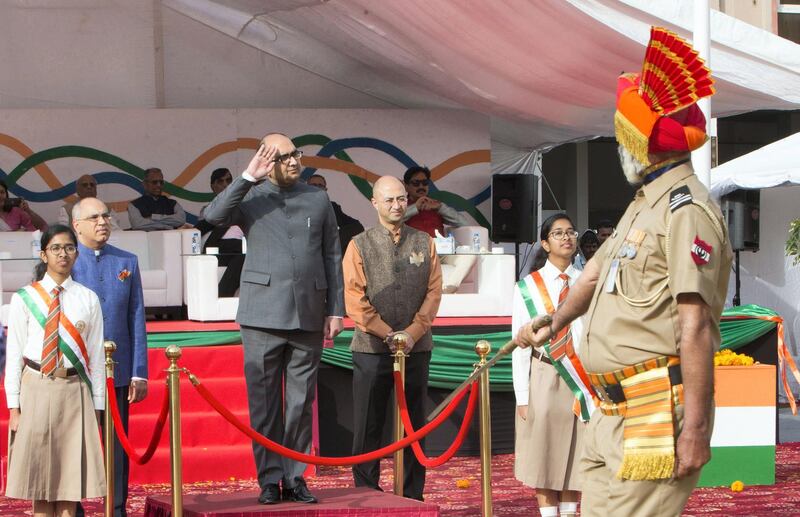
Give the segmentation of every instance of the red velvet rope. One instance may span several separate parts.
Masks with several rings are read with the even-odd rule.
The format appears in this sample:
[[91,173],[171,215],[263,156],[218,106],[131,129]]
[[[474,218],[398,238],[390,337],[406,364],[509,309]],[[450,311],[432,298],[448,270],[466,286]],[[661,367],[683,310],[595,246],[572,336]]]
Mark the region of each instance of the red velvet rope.
[[[451,459],[463,443],[469,429],[477,402],[479,391],[477,388],[477,383],[472,383],[469,388],[470,390],[470,396],[463,421],[457,434],[452,444],[440,456],[432,458],[427,457],[418,442],[411,443],[412,449],[420,464],[429,468],[435,468],[442,465]],[[408,411],[404,388],[399,371],[395,371],[394,376],[395,388],[400,409],[400,414],[406,433],[413,434],[414,430]]]
[[125,433],[114,392],[115,388],[113,378],[106,378],[106,395],[109,401],[109,406],[114,424],[115,431],[122,446],[129,458],[137,464],[142,465],[146,464],[152,457],[160,440],[161,435],[167,419],[169,408],[169,391],[165,389],[161,409],[155,425],[153,435],[144,454],[140,456],[134,449]]
[[200,383],[193,383],[194,387],[207,403],[230,423],[253,440],[271,451],[296,461],[317,465],[340,466],[347,466],[375,460],[391,454],[423,438],[444,422],[449,417],[466,394],[468,390],[462,390],[438,416],[419,430],[399,441],[377,450],[355,456],[341,457],[323,457],[304,454],[285,447],[263,436],[248,425],[243,423],[225,407]]

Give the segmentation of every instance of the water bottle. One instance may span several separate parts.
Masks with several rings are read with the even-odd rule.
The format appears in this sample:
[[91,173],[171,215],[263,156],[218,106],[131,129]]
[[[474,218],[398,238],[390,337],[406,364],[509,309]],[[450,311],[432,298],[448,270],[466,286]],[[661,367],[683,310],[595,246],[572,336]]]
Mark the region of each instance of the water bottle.
[[481,249],[480,235],[479,232],[473,232],[472,237],[472,252],[475,253],[480,253]]
[[242,237],[241,242],[242,240],[241,244],[242,254],[246,254],[247,252],[247,241],[245,237]]
[[196,231],[192,234],[191,249],[191,253],[194,254],[199,254],[200,252],[200,240],[199,235]]
[[35,230],[37,231],[31,232],[32,237],[31,244],[31,254],[32,258],[39,258],[41,249],[41,236],[42,232],[39,230]]

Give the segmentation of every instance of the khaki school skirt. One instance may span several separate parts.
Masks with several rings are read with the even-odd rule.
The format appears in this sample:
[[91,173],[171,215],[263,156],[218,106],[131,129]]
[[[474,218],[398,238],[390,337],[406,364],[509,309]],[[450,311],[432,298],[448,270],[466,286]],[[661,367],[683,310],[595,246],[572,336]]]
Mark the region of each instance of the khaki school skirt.
[[52,501],[78,501],[85,498],[102,497],[105,493],[105,477],[99,431],[89,387],[76,375],[65,378],[48,378],[29,368],[23,368],[20,392],[20,421],[16,432],[9,431],[8,481],[5,496],[19,499]]
[[515,478],[530,487],[560,491],[581,489],[578,468],[582,450],[582,440],[585,424],[576,418],[572,410],[574,395],[557,373],[552,365],[544,363],[533,357],[531,363],[528,416],[524,421],[516,413],[515,462]]

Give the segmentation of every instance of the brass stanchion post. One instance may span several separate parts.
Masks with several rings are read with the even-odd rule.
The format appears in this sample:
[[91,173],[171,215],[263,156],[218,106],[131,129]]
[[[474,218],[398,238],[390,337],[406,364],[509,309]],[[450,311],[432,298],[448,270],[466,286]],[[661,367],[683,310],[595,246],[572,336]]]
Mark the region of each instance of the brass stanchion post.
[[181,445],[180,404],[180,376],[181,370],[176,363],[181,356],[181,349],[175,345],[171,345],[164,351],[170,363],[167,374],[170,403],[170,443],[172,498],[172,517],[182,517],[182,468]]
[[[400,372],[401,381],[404,387],[405,379],[405,360],[406,336],[402,334],[393,335],[393,343],[395,347],[394,360],[394,370]],[[400,449],[394,453],[394,463],[393,467],[394,479],[394,493],[399,496],[403,496],[404,463],[404,450]],[[399,395],[396,391],[396,402],[394,410],[395,427],[394,432],[394,441],[401,441],[404,435],[404,430],[400,414],[399,401]]]
[[[104,418],[105,472],[107,484],[104,508],[104,513],[106,517],[113,517],[114,513],[114,479],[115,475],[114,464],[114,429],[113,420],[110,407],[110,397],[115,396],[114,392],[106,392]],[[116,344],[112,341],[104,341],[105,362],[106,378],[114,379],[114,362],[112,356],[116,349]]]
[[[480,390],[480,445],[481,467],[482,513],[482,517],[492,517],[491,458],[491,431],[490,408],[490,389],[489,368],[480,374],[479,386]],[[486,362],[486,358],[492,349],[489,341],[481,340],[475,344],[475,350],[480,358],[478,366],[483,366]]]

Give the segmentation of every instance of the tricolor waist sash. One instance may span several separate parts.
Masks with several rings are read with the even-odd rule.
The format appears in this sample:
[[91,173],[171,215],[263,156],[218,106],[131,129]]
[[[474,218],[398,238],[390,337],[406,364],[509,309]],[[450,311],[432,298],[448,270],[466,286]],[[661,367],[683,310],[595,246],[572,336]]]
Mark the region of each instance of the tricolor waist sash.
[[[89,366],[88,351],[80,333],[68,318],[62,308],[60,315],[58,331],[59,335],[58,346],[59,351],[70,361],[80,377],[92,392],[92,384],[88,374]],[[44,330],[52,298],[37,281],[30,285],[22,288],[17,292],[31,313]]]
[[683,387],[681,378],[679,357],[661,356],[644,362],[607,373],[589,373],[590,381],[600,399],[599,409],[605,415],[619,416],[623,417],[623,461],[617,476],[621,479],[640,480],[668,479],[673,476],[675,457],[675,432],[674,411],[675,406],[683,403]]
[[[596,407],[598,401],[587,374],[573,348],[571,332],[568,333],[556,343],[547,343],[543,345],[544,354],[551,362],[557,373],[570,389],[574,395],[573,412],[582,422],[587,422]],[[555,310],[541,274],[537,271],[533,271],[530,275],[536,285],[547,314],[552,314]],[[533,318],[538,314],[525,278],[518,282],[518,286],[530,317]]]

